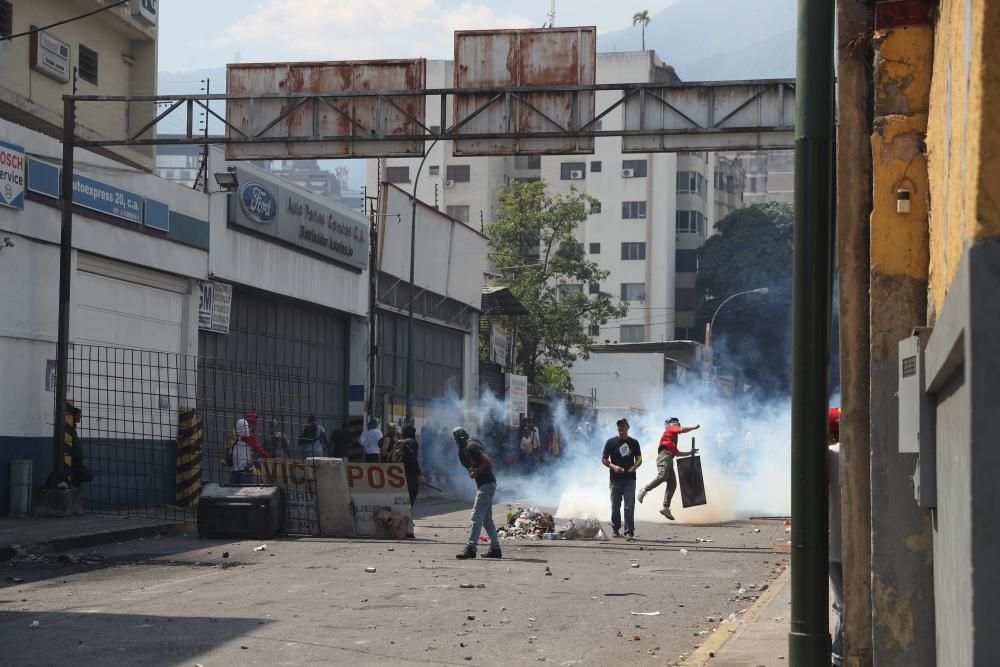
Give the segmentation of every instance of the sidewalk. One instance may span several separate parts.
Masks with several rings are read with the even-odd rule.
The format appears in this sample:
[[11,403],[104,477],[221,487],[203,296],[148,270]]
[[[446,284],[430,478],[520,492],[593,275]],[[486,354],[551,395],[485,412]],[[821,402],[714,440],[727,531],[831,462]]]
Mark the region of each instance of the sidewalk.
[[95,514],[85,514],[81,516],[61,518],[0,518],[0,562],[24,555],[38,555],[59,551],[85,548],[97,545],[171,533],[196,532],[195,523]]
[[771,585],[743,617],[737,620],[724,622],[699,648],[680,664],[685,667],[774,667],[787,664],[791,588],[789,584],[791,569],[787,568]]

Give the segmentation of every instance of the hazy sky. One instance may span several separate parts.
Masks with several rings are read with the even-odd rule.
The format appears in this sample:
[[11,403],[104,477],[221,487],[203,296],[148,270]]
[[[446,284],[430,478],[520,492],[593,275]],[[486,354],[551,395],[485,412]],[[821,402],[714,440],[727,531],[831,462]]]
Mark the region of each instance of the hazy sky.
[[[550,4],[548,0],[488,0],[477,2],[450,0],[169,0],[160,3],[159,71],[180,72],[222,66],[231,62],[260,62],[294,60],[335,60],[381,58],[449,58],[453,53],[453,30],[505,27],[540,27],[546,19]],[[642,0],[634,6],[601,0],[557,0],[556,26],[596,25],[599,32],[609,32],[629,26],[634,12],[645,9],[653,15],[675,0]]]

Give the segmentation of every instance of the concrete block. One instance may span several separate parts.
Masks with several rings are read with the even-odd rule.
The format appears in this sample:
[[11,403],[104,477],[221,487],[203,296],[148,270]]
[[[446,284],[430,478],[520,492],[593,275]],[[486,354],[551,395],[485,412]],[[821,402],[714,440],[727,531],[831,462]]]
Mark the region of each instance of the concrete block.
[[34,493],[32,505],[32,516],[37,517],[66,517],[83,514],[80,488],[70,488],[65,490],[55,489],[39,489]]

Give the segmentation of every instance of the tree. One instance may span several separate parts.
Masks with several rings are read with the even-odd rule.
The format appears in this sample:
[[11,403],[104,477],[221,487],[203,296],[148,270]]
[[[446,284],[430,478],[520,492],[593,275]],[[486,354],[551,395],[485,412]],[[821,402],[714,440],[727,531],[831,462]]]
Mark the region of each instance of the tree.
[[698,252],[699,262],[696,289],[709,298],[701,312],[702,322],[710,320],[724,299],[734,294],[765,287],[770,291],[767,295],[752,294],[742,295],[718,311],[712,336],[712,344],[722,365],[741,374],[742,382],[749,385],[754,393],[765,396],[787,393],[789,389],[793,212],[790,204],[766,203],[734,211],[714,225],[719,234],[711,236]]
[[643,10],[635,13],[633,16],[633,26],[637,25],[641,25],[642,35],[642,50],[645,51],[645,29],[649,24],[651,19],[648,10]]
[[529,312],[517,319],[517,366],[532,384],[542,367],[557,364],[569,366],[580,356],[587,358],[591,344],[585,328],[589,324],[598,326],[627,315],[627,304],[616,305],[609,294],[588,295],[587,285],[602,281],[609,273],[586,259],[578,245],[575,234],[577,227],[598,204],[597,200],[571,188],[568,194],[549,194],[544,180],[523,183],[513,181],[498,192],[494,220],[483,228],[493,250],[493,261],[500,273],[497,283],[508,288]]

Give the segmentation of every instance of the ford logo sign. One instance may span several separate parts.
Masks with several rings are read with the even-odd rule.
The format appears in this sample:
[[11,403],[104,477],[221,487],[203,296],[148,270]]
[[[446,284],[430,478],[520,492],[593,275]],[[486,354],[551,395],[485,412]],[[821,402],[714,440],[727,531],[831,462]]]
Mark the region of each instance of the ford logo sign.
[[261,184],[256,182],[248,182],[241,186],[239,191],[240,205],[247,216],[259,224],[268,224],[274,221],[278,212],[278,203],[274,196]]

